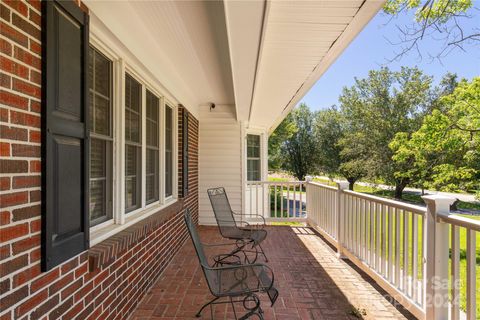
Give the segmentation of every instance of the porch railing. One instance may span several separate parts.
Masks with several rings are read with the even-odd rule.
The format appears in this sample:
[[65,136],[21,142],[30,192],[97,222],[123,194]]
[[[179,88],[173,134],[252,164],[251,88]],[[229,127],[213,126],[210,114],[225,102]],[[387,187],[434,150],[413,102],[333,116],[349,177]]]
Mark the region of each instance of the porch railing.
[[263,181],[257,181],[253,182],[247,182],[246,191],[246,204],[245,217],[247,220],[254,214],[258,214],[263,216],[268,222],[281,221],[306,221],[306,186],[304,181],[283,182]]
[[480,237],[480,221],[474,220],[451,214],[449,206],[455,200],[436,195],[423,197],[427,206],[423,207],[346,190],[347,185],[340,183],[335,187],[312,182],[248,182],[246,194],[246,216],[257,213],[263,215],[267,221],[300,221],[307,222],[325,237],[337,250],[339,257],[347,258],[369,275],[398,302],[420,319],[464,319],[471,320],[480,318],[476,298],[479,293],[477,275],[480,270],[480,264],[477,260],[476,243]]

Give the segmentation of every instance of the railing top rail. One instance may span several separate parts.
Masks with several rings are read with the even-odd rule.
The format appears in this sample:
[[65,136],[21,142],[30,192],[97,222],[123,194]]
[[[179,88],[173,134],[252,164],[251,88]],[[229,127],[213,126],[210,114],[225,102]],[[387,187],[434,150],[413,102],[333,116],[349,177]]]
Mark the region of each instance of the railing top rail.
[[439,214],[438,219],[442,222],[448,223],[457,226],[468,228],[480,232],[480,221],[461,216],[454,214],[447,215]]
[[399,209],[411,212],[415,214],[425,215],[427,210],[426,207],[419,206],[406,203],[389,199],[387,199],[362,193],[357,192],[349,190],[343,190],[344,193],[363,199],[390,206]]
[[323,188],[332,190],[337,191],[338,189],[337,187],[331,186],[324,184],[316,182],[308,182],[308,184]]
[[305,181],[247,181],[247,185],[294,185],[305,184]]

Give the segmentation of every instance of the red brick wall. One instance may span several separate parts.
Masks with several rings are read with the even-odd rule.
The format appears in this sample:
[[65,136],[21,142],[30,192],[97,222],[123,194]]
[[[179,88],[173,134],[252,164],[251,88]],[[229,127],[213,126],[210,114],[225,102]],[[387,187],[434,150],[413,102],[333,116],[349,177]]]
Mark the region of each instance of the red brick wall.
[[[41,14],[39,1],[1,1],[0,6],[0,215],[0,320],[11,319],[125,319],[187,238],[182,218],[183,205],[189,205],[196,220],[198,216],[198,121],[190,116],[190,160],[189,171],[190,195],[174,207],[175,212],[161,212],[131,227],[46,273],[40,272],[41,192],[40,124],[41,110]],[[135,241],[125,242],[122,236],[131,240],[133,236]],[[98,252],[103,253],[102,257],[107,259],[98,259]],[[120,242],[122,250],[116,249]]]

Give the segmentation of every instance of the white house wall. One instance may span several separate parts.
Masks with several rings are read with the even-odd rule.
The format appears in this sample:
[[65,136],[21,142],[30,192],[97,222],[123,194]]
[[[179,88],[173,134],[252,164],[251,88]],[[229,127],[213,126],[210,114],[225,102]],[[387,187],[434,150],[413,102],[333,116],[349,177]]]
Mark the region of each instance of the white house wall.
[[239,212],[242,210],[242,192],[243,188],[242,177],[243,150],[242,145],[242,124],[236,120],[234,108],[226,106],[216,106],[216,108],[211,110],[209,106],[201,106],[200,111],[199,150],[199,223],[205,225],[216,225],[210,202],[207,193],[208,188],[223,186],[226,190],[233,210]]

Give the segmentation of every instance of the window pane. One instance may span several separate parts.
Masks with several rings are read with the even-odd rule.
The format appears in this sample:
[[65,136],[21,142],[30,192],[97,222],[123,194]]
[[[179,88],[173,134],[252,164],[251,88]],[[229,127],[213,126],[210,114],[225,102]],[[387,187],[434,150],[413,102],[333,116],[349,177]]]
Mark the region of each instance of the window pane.
[[260,157],[260,136],[258,135],[247,135],[247,157]]
[[90,170],[91,178],[106,178],[106,142],[99,139],[91,139],[90,162]]
[[90,220],[96,220],[105,217],[106,207],[106,180],[98,180],[96,181],[90,181]]
[[249,160],[251,159],[247,160],[247,180],[250,181],[259,181],[260,179],[260,160],[256,159],[257,160]]
[[126,155],[125,156],[125,207],[128,212],[134,209],[139,207],[140,203],[140,184],[139,176],[140,170],[140,165],[139,161],[140,155],[140,147],[129,145],[127,143],[125,151]]
[[90,139],[90,220],[92,225],[108,220],[112,215],[111,197],[112,193],[112,167],[111,114],[111,68],[112,62],[91,46],[90,48],[89,63],[89,76],[90,128],[90,132],[96,135]]
[[172,195],[173,183],[173,154],[172,150],[173,142],[173,136],[172,132],[173,128],[173,113],[172,108],[167,106],[165,112],[165,172],[165,196],[168,197]]
[[98,52],[96,50],[95,55],[95,78],[94,82],[95,86],[95,91],[101,94],[106,97],[110,97],[110,89],[111,85],[110,80],[110,73],[111,63],[108,59]]
[[147,149],[146,170],[146,203],[152,202],[158,200],[158,150],[156,149]]
[[110,101],[100,96],[95,96],[95,133],[102,134],[108,136],[110,131],[109,127],[110,121],[109,117],[110,109]]
[[130,75],[126,74],[125,79],[125,113],[126,117],[125,128],[125,137],[128,142],[132,142],[139,143],[141,142],[141,103],[142,99],[141,94],[141,84],[132,78]]
[[141,183],[140,177],[141,167],[140,155],[141,149],[140,145],[141,141],[141,121],[142,87],[140,83],[134,79],[129,74],[125,74],[125,137],[126,141],[125,150],[125,208],[127,212],[140,207]]
[[147,145],[150,146],[158,147],[158,117],[159,99],[149,91],[147,90],[146,119],[147,117],[147,135],[146,139],[147,141]]
[[106,136],[110,136],[110,130],[111,94],[110,90],[111,84],[111,61],[110,61],[96,50],[90,48],[90,62],[89,69],[90,91],[90,118],[91,124],[90,128],[91,132],[95,132],[97,134],[101,134]]
[[261,178],[261,173],[260,150],[260,135],[247,135],[247,181],[259,181]]

